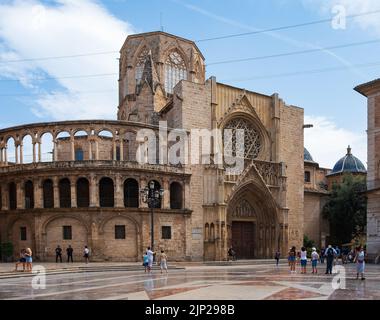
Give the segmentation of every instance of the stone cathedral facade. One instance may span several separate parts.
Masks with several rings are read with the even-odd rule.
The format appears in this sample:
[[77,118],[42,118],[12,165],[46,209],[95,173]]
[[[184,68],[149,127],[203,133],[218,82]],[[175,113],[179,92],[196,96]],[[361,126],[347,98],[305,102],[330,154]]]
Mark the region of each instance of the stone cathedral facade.
[[[31,247],[37,259],[50,260],[54,258],[54,249],[58,244],[65,249],[70,244],[79,260],[84,246],[89,245],[93,260],[105,261],[140,261],[143,250],[150,245],[150,210],[138,192],[153,180],[156,188],[164,188],[164,194],[154,213],[155,249],[165,248],[171,260],[223,260],[227,258],[227,250],[232,244],[240,258],[271,258],[278,248],[284,256],[291,245],[301,247],[305,228],[304,197],[304,143],[303,139],[304,109],[286,104],[277,93],[269,96],[218,82],[215,77],[205,78],[205,59],[194,42],[161,31],[128,36],[120,52],[119,103],[116,121],[68,121],[32,124],[0,130],[0,242],[13,242],[16,257],[20,248]],[[140,129],[151,129],[158,134],[160,121],[166,121],[168,128],[193,129],[244,129],[244,170],[238,175],[227,174],[225,166],[212,161],[208,164],[142,164],[136,161],[136,152],[141,144],[136,138]]]

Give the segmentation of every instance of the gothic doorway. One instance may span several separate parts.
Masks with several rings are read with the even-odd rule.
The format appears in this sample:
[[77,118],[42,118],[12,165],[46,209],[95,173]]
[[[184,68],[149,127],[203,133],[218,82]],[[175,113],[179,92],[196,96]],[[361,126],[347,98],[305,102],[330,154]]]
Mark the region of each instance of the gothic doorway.
[[255,257],[254,247],[255,243],[254,244],[255,234],[255,226],[254,222],[238,221],[232,221],[232,245],[236,253],[238,259],[251,259]]
[[257,184],[255,180],[252,180],[238,188],[229,202],[227,209],[227,247],[233,246],[236,252],[238,259],[259,259],[272,257],[277,247],[278,232],[277,225],[277,214],[275,204],[270,193],[265,192],[261,186]]

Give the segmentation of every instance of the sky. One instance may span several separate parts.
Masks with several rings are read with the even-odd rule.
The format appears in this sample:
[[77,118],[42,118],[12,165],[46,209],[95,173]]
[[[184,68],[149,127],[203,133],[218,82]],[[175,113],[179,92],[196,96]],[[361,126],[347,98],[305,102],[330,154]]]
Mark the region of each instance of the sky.
[[[332,168],[337,160],[345,155],[347,146],[351,145],[353,153],[366,165],[366,136],[367,118],[366,99],[352,89],[357,85],[380,77],[380,1],[376,0],[201,0],[49,0],[0,1],[0,128],[29,123],[57,120],[86,119],[116,119],[117,105],[118,53],[125,39],[129,34],[161,30],[196,41],[206,60],[207,77],[216,76],[217,81],[269,95],[277,92],[287,104],[304,108],[306,124],[313,124],[313,128],[305,129],[305,146],[320,166]],[[312,22],[320,20],[325,22],[274,31],[203,41],[207,39]],[[225,61],[254,58],[239,62]],[[299,51],[308,53],[286,54]]]

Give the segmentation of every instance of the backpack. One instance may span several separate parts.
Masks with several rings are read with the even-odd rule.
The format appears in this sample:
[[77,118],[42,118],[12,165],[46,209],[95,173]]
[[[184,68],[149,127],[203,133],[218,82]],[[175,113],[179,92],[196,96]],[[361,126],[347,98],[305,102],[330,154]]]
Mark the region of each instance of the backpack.
[[327,251],[327,257],[334,257],[334,253],[332,248],[329,248]]

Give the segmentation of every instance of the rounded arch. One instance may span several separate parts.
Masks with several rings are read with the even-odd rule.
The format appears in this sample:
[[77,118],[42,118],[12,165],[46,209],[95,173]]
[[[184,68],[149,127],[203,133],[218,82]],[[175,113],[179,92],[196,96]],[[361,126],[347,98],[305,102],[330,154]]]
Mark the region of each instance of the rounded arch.
[[10,210],[16,210],[17,208],[17,187],[16,183],[12,181],[8,183],[8,206]]
[[[34,149],[33,140],[33,135],[30,133],[25,133],[21,138],[23,150],[22,158],[21,161],[26,164],[28,163],[32,163],[33,161],[33,147]],[[20,156],[21,158],[21,153]]]
[[24,201],[25,209],[33,209],[34,207],[34,186],[33,181],[29,180],[27,180],[24,184]]
[[97,129],[96,134],[97,136],[105,138],[113,138],[117,135],[116,134],[112,129],[106,128],[102,128],[98,130]]
[[[114,214],[104,219],[101,223],[99,229],[100,233],[104,239],[108,239],[104,243],[102,250],[102,254],[108,259],[114,261],[138,261],[140,236],[140,229],[137,221],[127,214],[120,214],[116,215]],[[118,247],[118,251],[114,249]]]
[[173,209],[182,209],[183,207],[183,187],[181,183],[175,181],[170,184],[170,208]]
[[74,219],[81,223],[85,228],[87,234],[90,234],[91,229],[84,219],[77,215],[66,213],[61,214],[52,216],[43,222],[42,227],[41,225],[42,234],[44,234],[46,235],[47,230],[47,226],[52,222],[56,220],[67,218]]
[[60,208],[70,208],[71,206],[71,182],[69,178],[64,178],[60,179],[58,184],[59,188],[59,196]]
[[9,241],[13,243],[13,255],[17,260],[19,258],[19,254],[22,249],[31,248],[34,253],[34,232],[33,223],[29,218],[17,216],[11,220],[8,224],[7,229],[7,237]]
[[115,191],[114,188],[115,184],[113,179],[108,177],[104,177],[99,180],[99,191],[100,207],[114,207],[115,203],[114,196]]
[[126,214],[125,213],[121,214],[117,213],[119,214],[113,214],[105,218],[100,222],[99,227],[99,233],[102,234],[104,233],[104,228],[105,224],[114,219],[120,217],[130,220],[136,227],[137,233],[140,234],[140,230],[141,230],[139,223],[132,215]]
[[8,237],[11,235],[12,231],[12,229],[16,223],[20,222],[31,227],[33,226],[33,222],[32,219],[30,219],[24,216],[17,216],[13,218],[8,222],[7,227]]
[[125,207],[129,207],[138,208],[139,206],[139,185],[137,180],[133,178],[127,178],[124,182],[124,205]]
[[87,130],[82,128],[77,128],[72,131],[73,136],[78,138],[79,137],[86,137],[90,136],[91,132],[91,130]]
[[88,179],[84,177],[80,177],[76,182],[77,205],[77,207],[82,208],[84,208],[89,207],[90,203],[90,198],[89,183]]
[[43,162],[52,162],[53,160],[54,140],[54,136],[52,132],[50,131],[44,131],[44,132],[40,134],[39,138],[40,144],[40,150],[39,154],[41,158],[40,160]]
[[46,179],[42,182],[43,200],[43,207],[46,208],[53,208],[54,206],[54,192],[53,181],[50,179]]

